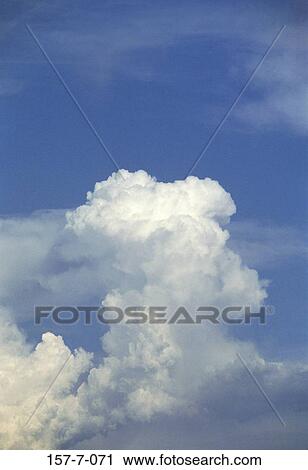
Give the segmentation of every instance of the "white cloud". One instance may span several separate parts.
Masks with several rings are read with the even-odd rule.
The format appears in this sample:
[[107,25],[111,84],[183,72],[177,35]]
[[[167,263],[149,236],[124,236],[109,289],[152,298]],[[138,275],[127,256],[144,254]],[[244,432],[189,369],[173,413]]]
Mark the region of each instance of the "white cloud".
[[[240,119],[245,128],[253,129],[266,128],[276,129],[282,126],[286,126],[297,132],[306,134],[308,130],[308,88],[307,84],[308,76],[307,65],[308,54],[304,39],[307,26],[303,28],[288,24],[277,43],[258,72],[251,87],[252,94],[244,97],[235,112],[235,116]],[[254,67],[250,64],[250,70]]]
[[[92,29],[81,28],[77,18],[70,20],[70,28],[59,29],[46,34],[46,40],[57,56],[60,52],[63,60],[77,66],[81,74],[85,74],[86,78],[105,85],[124,75],[136,80],[174,82],[173,72],[165,66],[154,65],[148,61],[152,51],[184,46],[190,41],[195,41],[197,51],[199,46],[208,43],[212,49],[214,40],[217,62],[227,55],[223,87],[217,97],[222,97],[212,109],[211,113],[220,119],[254,69],[276,34],[287,20],[286,28],[260,68],[253,81],[232,114],[232,117],[241,123],[241,129],[252,130],[260,127],[269,128],[278,128],[286,126],[296,132],[306,133],[308,126],[307,51],[305,40],[308,19],[303,15],[302,25],[294,18],[270,6],[261,10],[255,6],[240,5],[230,8],[227,4],[214,7],[198,3],[186,5],[166,6],[162,9],[155,6],[147,8],[135,5],[123,20],[120,14],[116,19],[112,14],[112,10],[106,8],[104,17],[90,12],[88,17]],[[207,63],[203,63],[200,73],[204,78],[205,87],[209,85],[206,79],[213,77],[213,69],[207,70]],[[230,56],[230,48],[224,48],[233,43],[237,45],[236,54]],[[219,91],[220,81],[215,80],[216,87]],[[196,77],[192,75],[191,81],[192,85]],[[204,119],[199,113],[198,118]]]
[[283,263],[291,258],[307,258],[308,252],[307,233],[290,226],[276,225],[270,223],[260,222],[256,220],[247,220],[245,221],[232,221],[229,228],[231,235],[228,244],[232,249],[240,255],[244,262],[257,268],[268,266],[272,267]]
[[[55,442],[52,426],[45,428],[45,432],[40,436],[43,424],[51,420],[56,411],[58,404],[63,402],[71,396],[80,374],[88,370],[91,364],[91,355],[81,350],[75,352],[57,382],[57,386],[50,391],[49,401],[52,405],[40,410],[42,420],[39,426],[28,429],[24,427],[35,408],[67,358],[70,358],[71,351],[65,346],[62,338],[49,333],[44,334],[41,342],[36,347],[34,351],[26,344],[22,335],[11,321],[8,311],[0,310],[0,332],[1,344],[0,349],[1,369],[0,376],[2,385],[0,392],[1,405],[0,410],[0,448],[47,446]],[[61,432],[65,435],[65,421]],[[24,435],[21,441],[19,435]]]
[[[97,184],[85,205],[67,213],[67,223],[64,228],[62,214],[40,214],[29,220],[4,220],[2,228],[3,254],[9,246],[14,256],[14,263],[7,257],[2,267],[4,283],[0,300],[8,308],[10,295],[25,278],[49,292],[50,298],[62,298],[65,291],[75,304],[89,293],[104,297],[104,305],[167,305],[171,308],[184,303],[189,309],[202,304],[224,305],[231,303],[260,304],[266,296],[265,285],[259,278],[257,272],[244,266],[239,256],[227,247],[228,233],[224,227],[236,209],[231,197],[216,181],[192,177],[172,183],[159,183],[142,170],[132,174],[124,170]],[[4,365],[0,378],[9,385],[1,392],[0,446],[4,447],[49,448],[72,445],[82,440],[116,429],[121,425],[132,422],[144,423],[163,416],[198,415],[207,405],[213,407],[214,396],[219,396],[212,386],[221,379],[237,377],[242,367],[235,354],[240,351],[255,372],[262,376],[270,390],[289,380],[296,366],[266,362],[251,344],[235,340],[219,327],[200,325],[113,325],[101,340],[105,356],[97,366],[91,366],[91,355],[81,350],[76,352],[27,427],[22,427],[70,352],[61,338],[47,332],[33,352],[13,323],[8,322],[6,313],[0,326],[1,340],[0,355]]]

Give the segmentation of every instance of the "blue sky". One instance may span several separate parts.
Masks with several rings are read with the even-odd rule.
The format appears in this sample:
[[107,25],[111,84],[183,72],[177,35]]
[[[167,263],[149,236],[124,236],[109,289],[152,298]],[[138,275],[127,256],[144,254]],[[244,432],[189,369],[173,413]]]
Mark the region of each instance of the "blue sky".
[[[307,53],[304,40],[308,19],[303,2],[253,2],[165,1],[93,1],[90,5],[80,1],[33,2],[4,2],[1,36],[0,113],[0,214],[4,216],[20,215],[26,216],[37,210],[74,208],[83,203],[86,194],[96,182],[106,179],[115,169],[25,27],[29,24],[109,149],[119,167],[134,171],[143,169],[161,181],[172,181],[185,178],[191,166],[226,111],[231,105],[280,28],[286,28],[205,155],[193,171],[194,176],[215,178],[233,197],[238,213],[232,218],[230,243],[250,266],[257,269],[261,277],[270,280],[268,303],[275,306],[276,312],[265,328],[256,327],[236,332],[241,338],[253,339],[268,357],[280,359],[307,358],[307,243],[307,136],[308,130]],[[68,342],[74,347],[81,337],[70,338],[68,334]],[[93,339],[87,337],[82,339],[88,347]],[[35,339],[42,331],[28,332]]]
[[[216,178],[232,196],[238,206],[234,221],[254,220],[258,226],[258,236],[262,238],[263,225],[273,229],[272,240],[263,243],[295,245],[302,244],[307,220],[306,160],[308,117],[299,107],[296,96],[305,73],[302,53],[299,49],[303,39],[300,4],[296,8],[290,3],[267,2],[262,4],[235,2],[231,6],[221,1],[213,10],[208,2],[128,2],[92,2],[90,10],[81,2],[50,5],[34,3],[33,9],[8,6],[7,31],[2,36],[0,93],[1,107],[1,151],[2,159],[0,213],[5,214],[28,214],[37,209],[68,208],[78,206],[95,182],[106,178],[115,169],[82,118],[26,29],[25,22],[29,24],[97,129],[119,166],[133,171],[142,168],[163,181],[171,181],[185,177],[192,164],[282,25],[286,24],[286,29],[207,152],[193,172],[196,176]],[[301,345],[307,338],[302,322],[306,324],[305,264],[301,252],[269,264],[264,260],[260,275],[271,280],[269,301],[277,306],[279,317],[274,318],[275,338],[270,327],[270,341],[284,342],[284,348],[298,349],[300,355],[303,351]],[[284,326],[292,310],[299,320],[290,330]],[[290,232],[291,239],[275,240],[281,226]],[[274,93],[281,99],[280,108],[274,102]],[[291,104],[286,114],[284,101]]]
[[[97,180],[105,177],[114,170],[25,28],[25,22],[29,23],[103,138],[120,167],[132,170],[143,168],[163,180],[167,181],[184,177],[212,131],[236,96],[282,24],[291,22],[205,157],[194,171],[196,175],[216,178],[231,192],[239,207],[241,217],[253,216],[303,226],[303,212],[305,208],[305,149],[306,137],[299,109],[291,124],[281,117],[270,102],[268,87],[286,87],[291,95],[295,91],[282,70],[280,78],[278,66],[290,66],[285,56],[293,58],[293,73],[300,74],[293,48],[301,41],[300,33],[293,34],[296,9],[276,7],[274,1],[263,8],[252,3],[244,8],[242,3],[236,2],[231,7],[221,2],[214,12],[207,2],[191,2],[188,10],[187,3],[117,2],[92,2],[90,10],[83,7],[81,2],[64,2],[63,7],[41,5],[37,9],[16,17],[9,30],[2,38],[1,151],[3,156],[1,213],[22,213],[44,208],[75,207]],[[252,117],[245,114],[247,107],[256,103],[264,108],[262,115],[273,114],[264,124],[256,108]],[[281,205],[281,194],[286,186],[292,189]]]

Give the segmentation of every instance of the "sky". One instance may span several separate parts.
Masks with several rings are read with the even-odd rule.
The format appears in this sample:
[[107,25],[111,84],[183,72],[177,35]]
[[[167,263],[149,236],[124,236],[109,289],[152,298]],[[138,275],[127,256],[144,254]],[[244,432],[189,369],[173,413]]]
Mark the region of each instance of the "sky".
[[[262,2],[157,1],[95,1],[88,5],[81,1],[39,2],[4,1],[1,6],[0,143],[1,166],[0,179],[0,246],[2,257],[0,303],[23,333],[24,340],[34,347],[47,330],[61,335],[69,349],[82,347],[87,351],[75,358],[77,374],[86,374],[88,354],[93,353],[95,363],[102,361],[101,337],[107,331],[86,329],[79,325],[69,330],[47,322],[40,328],[33,324],[33,305],[38,302],[73,303],[100,302],[114,290],[138,289],[146,277],[149,283],[159,263],[148,272],[149,254],[154,239],[162,251],[169,248],[167,241],[154,234],[125,236],[121,224],[144,218],[158,230],[177,233],[181,244],[178,225],[160,224],[142,205],[143,216],[129,209],[137,204],[135,182],[145,188],[143,194],[154,214],[157,206],[169,216],[167,198],[175,197],[178,186],[153,186],[145,175],[151,175],[164,184],[186,179],[194,162],[281,28],[285,28],[203,157],[193,169],[192,176],[214,180],[233,198],[237,211],[230,211],[223,195],[230,238],[225,242],[219,228],[214,228],[222,259],[227,248],[238,254],[242,264],[258,272],[258,281],[244,280],[252,296],[261,299],[262,280],[266,280],[267,303],[276,307],[266,327],[231,328],[232,344],[221,339],[223,350],[246,341],[258,350],[259,362],[265,361],[264,380],[275,372],[266,368],[275,361],[288,369],[295,391],[282,387],[281,397],[274,389],[273,395],[289,417],[287,432],[279,430],[274,439],[275,420],[246,376],[236,368],[233,375],[244,384],[232,413],[225,410],[224,394],[218,395],[215,379],[210,380],[206,406],[197,396],[180,396],[174,406],[166,399],[166,410],[158,406],[136,424],[128,407],[118,420],[101,414],[112,430],[103,438],[106,429],[93,422],[92,434],[80,422],[74,434],[61,442],[57,436],[47,436],[37,445],[102,445],[132,447],[158,446],[213,447],[306,446],[300,411],[307,412],[307,373],[304,366],[307,362],[307,138],[308,126],[307,49],[305,42],[308,14],[304,1]],[[29,32],[26,25],[30,27],[87,117],[94,126],[116,163],[112,162],[94,135]],[[104,193],[94,190],[95,197],[85,205],[86,195],[99,182],[105,180],[119,168],[128,170],[131,175],[127,189],[115,175]],[[174,217],[193,214],[203,228],[202,214],[195,208],[204,190],[187,184],[187,194],[196,194],[196,203],[181,211],[175,202]],[[120,238],[114,234],[112,222],[104,223],[96,209],[107,202],[118,216]],[[206,231],[212,229],[218,208],[212,185],[208,195],[214,215],[206,215]],[[203,410],[198,417],[181,415],[179,409],[191,406],[191,402]],[[246,392],[258,403],[247,411],[240,406]],[[130,265],[129,249],[145,267],[140,272]],[[64,230],[66,210],[72,211],[72,234]],[[113,198],[114,190],[119,196],[123,208],[131,217],[126,220]],[[86,401],[85,413],[91,414],[84,389],[76,410]],[[234,391],[234,380],[225,376],[225,390]],[[235,436],[221,432],[226,423],[236,430]],[[193,275],[189,300],[199,285]],[[182,430],[182,438],[170,438],[178,425]],[[245,293],[235,284],[234,291],[242,300]],[[235,276],[242,276],[242,269],[235,262]],[[94,386],[88,383],[88,397],[95,393]],[[175,250],[178,263],[182,263],[182,252]],[[84,222],[88,228],[86,236],[79,228]],[[168,275],[172,277],[179,267],[176,263]],[[137,244],[146,246],[138,256]],[[188,249],[183,235],[183,253]],[[273,384],[284,380],[275,376]],[[32,447],[33,441],[20,441]],[[86,219],[87,206],[92,210]],[[157,384],[149,382],[154,391]]]

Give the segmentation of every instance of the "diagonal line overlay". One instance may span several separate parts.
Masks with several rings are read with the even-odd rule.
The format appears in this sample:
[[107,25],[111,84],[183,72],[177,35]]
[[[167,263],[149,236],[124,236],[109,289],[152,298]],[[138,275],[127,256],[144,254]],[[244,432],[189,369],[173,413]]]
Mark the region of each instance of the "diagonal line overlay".
[[222,119],[216,127],[210,136],[207,142],[197,157],[187,173],[186,178],[191,175],[193,171],[204,156],[226,121],[242,96],[254,78],[256,74],[264,62],[266,58],[278,40],[282,33],[286,27],[286,25],[283,25],[275,36],[271,43],[268,47],[258,63],[252,72],[248,79],[231,105],[224,115]]
[[101,137],[96,129],[81,106],[79,102],[65,81],[63,77],[47,53],[40,41],[31,28],[27,23],[26,28],[48,63],[53,70],[58,79],[68,94],[84,120],[94,135],[108,157],[111,162],[120,173],[121,177],[124,178],[120,170],[119,166]]

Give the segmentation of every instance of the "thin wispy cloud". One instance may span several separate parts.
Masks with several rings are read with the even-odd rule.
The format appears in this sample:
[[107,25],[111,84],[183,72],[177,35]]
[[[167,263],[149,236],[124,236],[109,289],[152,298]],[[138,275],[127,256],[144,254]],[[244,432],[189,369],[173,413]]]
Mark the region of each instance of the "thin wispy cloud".
[[0,79],[0,97],[3,96],[10,96],[15,95],[19,93],[23,90],[24,85],[22,80],[12,79]]
[[[214,54],[225,53],[230,50],[230,44],[236,45],[236,53],[241,59],[240,63],[236,55],[226,56],[226,72],[229,78],[229,93],[237,88],[257,60],[258,56],[264,50],[277,27],[273,27],[272,22],[260,15],[253,9],[232,9],[228,6],[224,5],[214,10],[207,4],[184,4],[174,8],[166,6],[160,10],[152,5],[146,8],[139,5],[134,5],[127,15],[116,17],[114,23],[110,20],[114,18],[111,10],[107,11],[106,21],[98,21],[94,13],[88,12],[86,21],[82,26],[74,16],[53,30],[44,31],[43,38],[46,45],[54,54],[55,59],[84,75],[85,80],[104,86],[110,86],[115,78],[125,77],[137,80],[171,82],[173,70],[164,64],[162,68],[159,60],[154,63],[148,60],[153,54],[179,48],[188,43],[215,45]],[[286,25],[286,31],[255,81],[251,91],[235,112],[235,118],[242,123],[241,129],[249,131],[262,127],[286,125],[296,132],[307,132],[307,50],[305,46],[305,26],[295,27],[293,21]],[[279,20],[279,13],[276,21],[280,27]],[[184,74],[189,74],[189,70],[185,70]],[[215,114],[215,105],[211,111]]]

